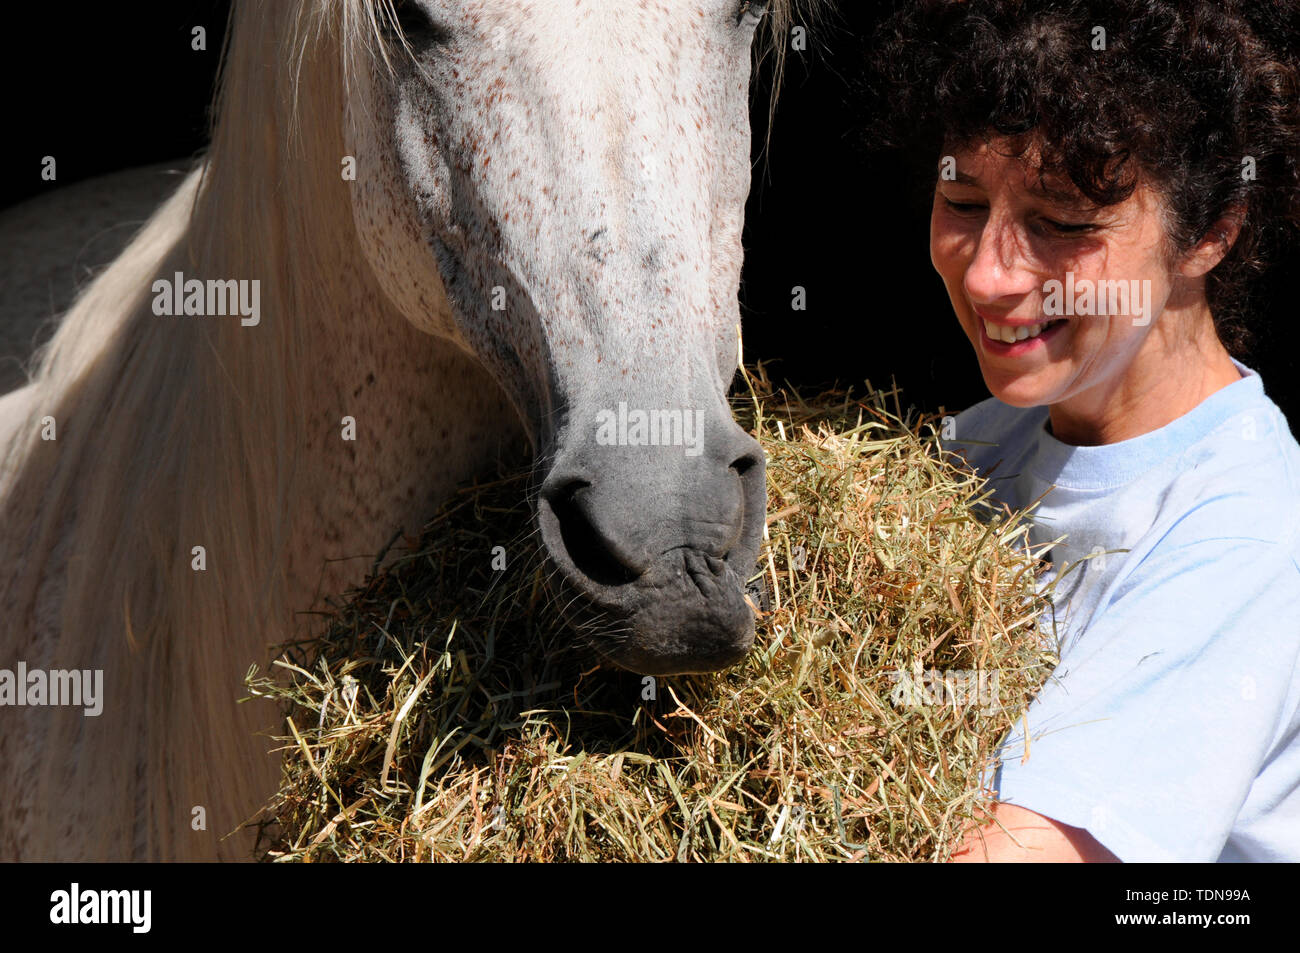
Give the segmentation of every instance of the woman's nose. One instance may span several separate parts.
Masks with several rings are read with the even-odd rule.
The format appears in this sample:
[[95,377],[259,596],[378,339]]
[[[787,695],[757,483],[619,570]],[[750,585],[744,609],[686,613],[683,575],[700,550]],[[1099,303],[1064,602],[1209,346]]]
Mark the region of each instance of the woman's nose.
[[1013,223],[991,214],[980,234],[975,252],[966,270],[964,285],[968,294],[973,301],[992,302],[1005,297],[1023,295],[1037,289],[1038,278],[1035,270],[1030,266],[1027,246],[1022,231]]

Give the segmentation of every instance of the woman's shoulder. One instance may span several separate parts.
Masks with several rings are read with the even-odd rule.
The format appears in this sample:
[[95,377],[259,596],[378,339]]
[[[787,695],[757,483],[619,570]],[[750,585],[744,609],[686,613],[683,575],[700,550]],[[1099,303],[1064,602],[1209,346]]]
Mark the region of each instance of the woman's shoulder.
[[1281,410],[1265,396],[1187,448],[1178,461],[1169,496],[1180,499],[1187,516],[1175,528],[1179,537],[1194,529],[1202,536],[1209,532],[1224,538],[1251,539],[1285,545],[1293,550],[1300,539],[1300,448]]

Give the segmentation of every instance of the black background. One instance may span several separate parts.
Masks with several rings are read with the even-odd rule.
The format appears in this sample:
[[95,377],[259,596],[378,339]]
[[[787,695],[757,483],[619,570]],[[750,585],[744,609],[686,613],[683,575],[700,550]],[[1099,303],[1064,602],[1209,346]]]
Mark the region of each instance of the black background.
[[[747,360],[775,358],[772,376],[808,387],[827,383],[901,385],[904,401],[930,411],[958,410],[987,396],[973,353],[958,326],[941,283],[928,261],[928,208],[908,196],[901,159],[869,154],[860,141],[871,134],[870,120],[854,102],[851,84],[860,74],[870,28],[893,4],[841,1],[838,11],[812,37],[812,50],[791,54],[769,153],[760,156],[767,119],[766,70],[758,79],[753,110],[756,166],[745,231],[746,261],[741,291]],[[130,167],[194,155],[204,148],[213,85],[229,0],[136,0],[120,5],[99,2],[13,5],[0,41],[0,87],[7,91],[6,148],[0,151],[0,208],[84,178]],[[1292,383],[1296,338],[1287,275],[1300,272],[1300,251],[1295,250],[1268,280],[1257,322],[1262,341],[1246,362],[1261,372],[1269,392],[1293,421],[1300,418],[1300,390]],[[40,160],[45,154],[58,157],[58,183],[40,181]],[[209,30],[206,52],[191,50],[190,29],[199,23]],[[807,289],[807,312],[791,311],[791,288]]]

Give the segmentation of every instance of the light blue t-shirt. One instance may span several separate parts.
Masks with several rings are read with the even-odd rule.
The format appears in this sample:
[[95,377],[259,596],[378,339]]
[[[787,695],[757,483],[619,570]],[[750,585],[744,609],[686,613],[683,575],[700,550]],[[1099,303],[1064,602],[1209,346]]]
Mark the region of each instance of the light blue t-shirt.
[[[1086,448],[1064,444],[1047,432],[1048,408],[1016,409],[991,397],[958,415],[945,448],[960,451],[979,474],[989,476],[994,499],[1018,510],[1042,496],[1029,537],[1034,544],[1067,538],[1053,547],[1044,585],[1059,575],[1053,610],[1061,663],[1027,711],[1029,749],[1026,761],[1024,720],[1007,735],[994,784],[1000,799],[1085,830],[1123,861],[1300,861],[1300,447],[1254,371],[1235,361],[1242,377],[1159,430],[1117,443]],[[1069,565],[1095,551],[1123,551]]]

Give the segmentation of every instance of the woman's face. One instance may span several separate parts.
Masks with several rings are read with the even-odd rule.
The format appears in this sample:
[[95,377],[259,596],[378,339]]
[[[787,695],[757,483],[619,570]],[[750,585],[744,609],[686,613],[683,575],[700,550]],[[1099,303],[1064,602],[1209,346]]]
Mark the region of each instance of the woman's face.
[[977,355],[986,386],[1003,402],[1020,407],[1073,403],[1083,414],[1100,411],[1117,393],[1141,387],[1143,377],[1158,375],[1171,350],[1167,334],[1154,332],[1176,286],[1186,294],[1166,260],[1160,200],[1153,191],[1142,185],[1124,203],[1097,209],[1068,183],[1046,179],[1047,194],[1021,159],[1005,157],[985,144],[954,154],[937,183],[931,219],[931,258],[946,286],[956,314]]

